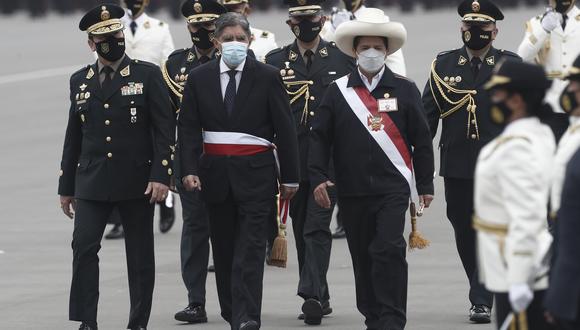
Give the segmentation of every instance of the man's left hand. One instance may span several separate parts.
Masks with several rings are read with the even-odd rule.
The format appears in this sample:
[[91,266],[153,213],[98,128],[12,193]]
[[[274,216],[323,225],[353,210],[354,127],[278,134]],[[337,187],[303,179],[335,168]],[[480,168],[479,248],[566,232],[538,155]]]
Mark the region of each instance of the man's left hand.
[[282,184],[281,186],[280,184],[280,195],[281,199],[286,200],[291,200],[294,196],[298,190],[298,187],[290,187]]
[[151,205],[152,204],[156,202],[160,202],[166,199],[168,193],[169,187],[161,183],[155,182],[149,182],[146,190],[144,194],[147,195],[151,194],[150,201]]
[[419,198],[419,204],[420,206],[424,206],[425,208],[429,208],[430,205],[434,198],[434,196],[432,195],[420,195]]

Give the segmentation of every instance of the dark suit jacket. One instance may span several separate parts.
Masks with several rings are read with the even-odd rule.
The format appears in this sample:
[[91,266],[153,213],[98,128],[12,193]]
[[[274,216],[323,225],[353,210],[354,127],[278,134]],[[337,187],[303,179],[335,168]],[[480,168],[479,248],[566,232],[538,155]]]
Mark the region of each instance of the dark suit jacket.
[[226,111],[221,93],[219,60],[215,60],[194,69],[190,72],[184,92],[178,123],[178,137],[182,171],[182,176],[198,175],[202,183],[202,194],[208,202],[219,202],[224,200],[231,191],[235,200],[247,201],[273,198],[277,192],[277,176],[274,156],[272,152],[266,152],[250,156],[219,156],[203,154],[202,131],[235,132],[250,134],[271,141],[276,137],[280,166],[280,183],[299,183],[299,178],[297,138],[286,91],[282,84],[278,70],[273,67],[259,62],[248,56],[242,74],[235,100],[233,113],[230,117]]
[[81,199],[104,201],[115,201],[142,198],[149,180],[168,185],[172,174],[171,151],[175,138],[175,122],[171,109],[170,100],[159,68],[152,64],[131,59],[126,55],[113,78],[110,88],[104,91],[99,82],[96,63],[88,66],[73,74],[70,80],[70,98],[71,102],[62,158],[58,194],[65,196],[74,196]]
[[563,189],[561,206],[558,214],[556,239],[558,240],[555,263],[552,268],[551,278],[545,304],[548,310],[557,318],[569,321],[580,321],[580,207],[579,198],[580,194],[580,148],[570,161],[567,167],[567,172]]
[[[339,196],[366,196],[393,193],[410,194],[409,186],[407,182],[359,120],[349,106],[337,85],[333,83],[328,89],[312,125],[310,137],[309,167],[311,184],[315,187],[329,179],[328,172],[329,151],[334,146],[334,162]],[[415,84],[406,78],[395,74],[386,67],[385,71],[377,86],[371,94],[376,99],[382,99],[387,92],[398,100],[398,110],[388,114],[401,133],[412,156],[416,179],[416,187],[419,194],[434,194],[433,182],[434,162],[432,142],[425,116],[423,112],[420,93]],[[358,70],[354,69],[349,76],[348,87],[364,86]]]
[[[503,58],[520,59],[517,55],[507,51],[491,48],[480,66],[480,71],[476,79],[474,79],[466,47],[454,50],[440,53],[434,63],[436,72],[441,78],[455,81],[451,87],[462,90],[476,90],[475,100],[477,123],[471,123],[468,131],[468,116],[467,105],[463,105],[459,110],[442,120],[442,131],[439,146],[441,155],[440,160],[440,175],[444,177],[467,179],[473,179],[476,161],[481,148],[499,134],[503,128],[491,121],[490,110],[491,106],[488,93],[483,87],[490,77],[495,66]],[[423,93],[423,104],[428,120],[432,136],[434,139],[438,128],[441,113],[445,113],[455,106],[447,101],[436,86],[433,75],[431,74]],[[452,90],[443,88],[443,92],[450,101],[457,102],[463,95],[455,94]],[[475,137],[479,131],[479,140]],[[460,81],[456,82],[458,76]]]

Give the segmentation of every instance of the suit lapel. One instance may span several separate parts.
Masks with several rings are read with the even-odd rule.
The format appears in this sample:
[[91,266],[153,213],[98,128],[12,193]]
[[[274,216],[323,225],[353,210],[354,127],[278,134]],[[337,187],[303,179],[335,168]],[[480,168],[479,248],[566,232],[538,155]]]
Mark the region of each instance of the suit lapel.
[[208,80],[209,89],[213,94],[212,98],[216,100],[217,104],[217,109],[220,118],[226,118],[228,117],[226,112],[222,94],[221,83],[220,63],[220,59],[216,59],[207,64],[209,65],[213,65],[212,72]]
[[296,39],[293,44],[292,44],[288,53],[288,59],[287,59],[290,63],[290,67],[301,76],[305,77],[308,76],[308,71],[306,68],[306,66],[298,47]]
[[232,116],[232,119],[239,118],[241,112],[245,109],[245,105],[248,98],[250,92],[252,88],[255,75],[254,71],[256,64],[254,59],[250,57],[247,57],[245,65],[242,74],[239,86],[236,95],[234,103],[234,108]]
[[86,83],[88,87],[88,89],[94,96],[95,97],[101,100],[103,100],[103,93],[99,80],[99,75],[97,63],[96,61],[95,63],[91,65],[89,70],[87,73],[86,77],[85,77],[87,81]]
[[487,54],[482,62],[480,70],[478,76],[476,80],[476,88],[482,85],[489,80],[496,63],[497,59],[497,51],[495,48],[491,47]]
[[466,79],[465,86],[475,86],[475,79],[473,73],[471,69],[471,65],[467,51],[466,47],[464,46],[459,53],[457,60],[456,65],[458,69],[458,73],[460,73],[463,75],[463,79]]
[[314,55],[313,62],[309,72],[308,73],[311,78],[327,66],[328,52],[327,42],[321,39],[317,50]]
[[103,99],[106,101],[116,93],[120,90],[122,84],[125,80],[124,76],[128,76],[124,70],[128,70],[130,74],[130,65],[131,59],[126,54],[125,57],[115,72],[110,85],[108,89],[103,89]]

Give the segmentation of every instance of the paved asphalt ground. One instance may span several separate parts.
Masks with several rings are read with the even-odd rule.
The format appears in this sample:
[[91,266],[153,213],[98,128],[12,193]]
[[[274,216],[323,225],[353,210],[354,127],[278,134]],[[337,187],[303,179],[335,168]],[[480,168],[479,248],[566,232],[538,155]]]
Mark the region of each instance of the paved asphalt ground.
[[[93,59],[86,45],[86,36],[77,29],[80,14],[71,16],[53,16],[33,21],[24,15],[0,18],[2,49],[0,53],[0,184],[0,329],[76,329],[78,325],[68,321],[68,294],[71,276],[71,243],[72,223],[60,211],[56,190],[62,145],[68,109],[68,79],[70,74]],[[445,216],[442,181],[437,178],[435,204],[420,221],[420,228],[432,242],[428,250],[409,253],[408,329],[456,330],[463,329],[490,330],[491,325],[470,325],[466,317],[469,306],[467,298],[467,283],[455,249],[452,229]],[[180,277],[179,248],[181,220],[179,215],[174,229],[167,234],[156,233],[157,276],[153,308],[149,329],[228,329],[227,325],[219,316],[214,275],[209,274],[207,284],[207,306],[210,322],[205,325],[180,325],[173,318],[174,313],[186,305],[186,293]],[[409,75],[422,88],[426,80],[431,61],[439,51],[460,47],[459,18],[453,8],[439,11],[407,14],[391,13],[391,19],[403,22],[409,31],[409,40],[404,49]],[[263,330],[301,329],[306,326],[296,318],[302,302],[296,295],[298,273],[294,246],[290,237],[288,269],[267,268],[264,281]],[[104,241],[101,253],[101,291],[99,322],[101,329],[123,329],[127,321],[129,303],[123,241]],[[323,321],[322,329],[345,330],[364,329],[362,318],[356,309],[353,277],[350,258],[345,240],[336,240],[333,247],[331,264],[328,276],[334,313]],[[541,12],[541,8],[521,9],[506,11],[506,21],[499,24],[500,32],[496,47],[516,50],[523,35],[525,20]],[[285,17],[281,11],[252,15],[251,20],[256,26],[275,32],[280,44],[291,41],[290,30],[283,24]],[[190,45],[184,22],[169,20],[177,46],[184,47]]]

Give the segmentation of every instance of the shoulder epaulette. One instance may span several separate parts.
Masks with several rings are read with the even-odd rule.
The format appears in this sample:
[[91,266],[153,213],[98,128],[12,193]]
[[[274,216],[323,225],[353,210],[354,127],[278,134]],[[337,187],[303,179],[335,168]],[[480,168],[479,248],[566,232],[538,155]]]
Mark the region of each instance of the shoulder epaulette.
[[439,53],[438,52],[437,58],[439,58],[439,57],[454,53],[454,52],[458,50],[459,49],[454,49],[452,50],[443,51]]
[[281,52],[284,51],[285,47],[280,47],[275,49],[274,49],[267,53],[266,56],[267,57],[269,57]]
[[519,58],[521,57],[517,54],[513,52],[507,50],[501,49],[498,51],[503,55],[511,56],[514,57]]
[[398,73],[393,73],[395,78],[402,79],[412,83],[414,83],[414,81],[407,77],[397,74]]
[[181,54],[189,50],[189,48],[181,48],[179,49],[178,49],[172,52],[168,57],[169,58],[173,56]]
[[334,41],[330,41],[332,42],[329,42],[330,46],[334,48],[338,48],[335,42]]
[[154,64],[149,62],[136,59],[133,59],[132,62],[133,64],[142,65],[153,67],[157,67],[158,66]]
[[77,75],[78,74],[85,73],[87,69],[88,70],[91,66],[92,65],[87,65],[85,66],[80,69],[79,69],[72,74],[71,77],[73,77]]

